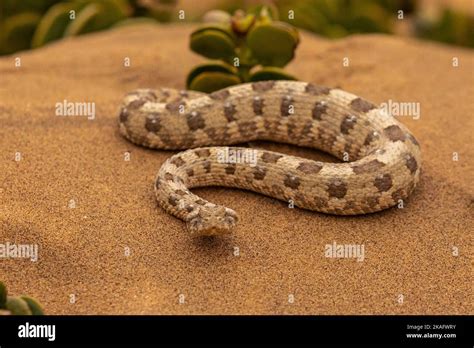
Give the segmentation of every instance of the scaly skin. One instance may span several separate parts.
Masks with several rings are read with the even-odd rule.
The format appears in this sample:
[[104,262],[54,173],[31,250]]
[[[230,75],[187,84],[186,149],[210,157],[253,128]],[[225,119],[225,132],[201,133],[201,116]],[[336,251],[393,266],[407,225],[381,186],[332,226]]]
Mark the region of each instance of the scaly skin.
[[[191,193],[189,188],[205,186],[220,186],[235,187],[254,191],[285,201],[292,200],[297,207],[331,214],[352,215],[376,212],[390,207],[405,199],[413,190],[419,179],[421,160],[419,144],[413,136],[402,124],[373,104],[345,91],[318,86],[311,83],[290,81],[265,81],[234,86],[209,94],[169,89],[153,90],[138,90],[127,95],[120,110],[119,125],[121,134],[134,143],[155,149],[190,149],[170,157],[160,168],[155,184],[156,197],[160,205],[169,213],[187,222],[187,227],[193,236],[229,234],[238,221],[237,214],[231,209],[211,203]],[[243,153],[251,149],[221,146],[253,141],[259,139],[286,143],[323,150],[341,159],[348,154],[350,162],[338,163],[324,163],[264,150],[256,150],[256,163],[243,162],[231,163],[221,160],[224,152]]]

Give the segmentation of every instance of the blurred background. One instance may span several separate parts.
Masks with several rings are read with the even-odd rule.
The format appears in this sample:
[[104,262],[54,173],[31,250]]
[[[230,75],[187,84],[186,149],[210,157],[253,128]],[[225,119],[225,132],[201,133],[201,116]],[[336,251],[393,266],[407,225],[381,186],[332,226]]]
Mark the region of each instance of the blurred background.
[[219,9],[232,13],[238,9],[248,9],[262,4],[269,6],[279,15],[279,19],[290,23],[295,26],[329,38],[339,38],[355,33],[368,33],[375,32],[409,36],[461,46],[474,47],[474,0],[283,0],[263,1],[241,0],[73,0],[66,1],[51,0],[0,0],[0,55],[10,54],[22,50],[37,48],[56,40],[64,38],[122,26],[148,22],[152,23],[191,22],[201,21],[204,15],[212,10]]

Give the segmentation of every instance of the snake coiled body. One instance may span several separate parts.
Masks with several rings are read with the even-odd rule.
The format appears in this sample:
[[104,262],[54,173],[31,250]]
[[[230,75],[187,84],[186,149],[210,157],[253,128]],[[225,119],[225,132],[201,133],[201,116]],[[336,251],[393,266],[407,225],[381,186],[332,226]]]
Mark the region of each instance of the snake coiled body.
[[[223,186],[240,188],[258,192],[285,201],[292,200],[297,207],[331,214],[346,215],[364,214],[379,211],[400,203],[412,192],[419,179],[421,161],[419,144],[411,133],[398,121],[370,102],[340,89],[332,89],[305,82],[285,81],[264,81],[229,87],[210,94],[189,91],[140,89],[130,93],[124,98],[119,117],[120,133],[134,143],[150,148],[175,150],[188,149],[169,158],[160,168],[155,183],[155,193],[160,206],[169,213],[187,222],[188,230],[194,235],[216,235],[230,232],[239,220],[236,212],[229,208],[211,203],[190,192],[189,188],[205,186]],[[224,146],[255,140],[267,140],[323,150],[347,162],[339,163],[325,163],[264,150]]]

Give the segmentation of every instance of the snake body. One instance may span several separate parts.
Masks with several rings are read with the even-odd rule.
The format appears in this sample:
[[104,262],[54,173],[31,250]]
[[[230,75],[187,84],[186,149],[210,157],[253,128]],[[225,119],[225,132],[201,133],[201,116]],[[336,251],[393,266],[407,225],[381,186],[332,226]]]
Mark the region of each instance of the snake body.
[[[263,81],[229,87],[209,94],[163,88],[159,90],[139,89],[125,96],[119,114],[120,133],[133,143],[151,148],[175,150],[188,149],[169,158],[161,167],[155,181],[155,192],[159,205],[167,212],[185,221],[192,235],[218,235],[231,232],[238,220],[238,215],[232,209],[206,201],[190,191],[192,187],[215,186],[234,187],[258,192],[287,202],[291,200],[297,207],[331,214],[352,215],[376,212],[398,204],[412,192],[419,179],[421,161],[419,144],[412,134],[394,118],[373,104],[357,96],[339,89],[332,89],[305,82],[285,81]],[[253,162],[232,160],[222,154],[244,154],[249,148],[223,146],[255,140],[268,140],[319,149],[347,161],[342,163],[325,163],[264,150],[254,150]]]

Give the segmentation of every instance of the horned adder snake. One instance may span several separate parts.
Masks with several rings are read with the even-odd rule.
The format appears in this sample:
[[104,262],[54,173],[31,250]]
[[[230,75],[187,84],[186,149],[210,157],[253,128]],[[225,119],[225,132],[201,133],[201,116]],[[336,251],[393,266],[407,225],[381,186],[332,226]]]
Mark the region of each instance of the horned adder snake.
[[[292,200],[297,207],[331,214],[351,215],[375,212],[391,207],[407,197],[413,190],[419,179],[421,161],[419,144],[411,133],[398,121],[370,102],[340,89],[332,89],[305,82],[287,81],[264,81],[228,87],[210,94],[162,88],[161,90],[140,89],[128,94],[124,99],[120,110],[119,125],[121,134],[134,143],[150,148],[175,150],[188,149],[169,158],[160,168],[155,183],[155,193],[160,206],[169,213],[187,222],[187,226],[192,235],[217,235],[230,232],[239,220],[236,212],[229,208],[211,203],[190,192],[189,188],[205,186],[220,186],[235,187],[254,191],[285,201]],[[341,163],[324,163],[264,150],[256,150],[256,163],[223,161],[222,153],[243,153],[250,149],[224,146],[260,139],[286,143],[323,150],[341,159],[348,156],[350,161]]]

